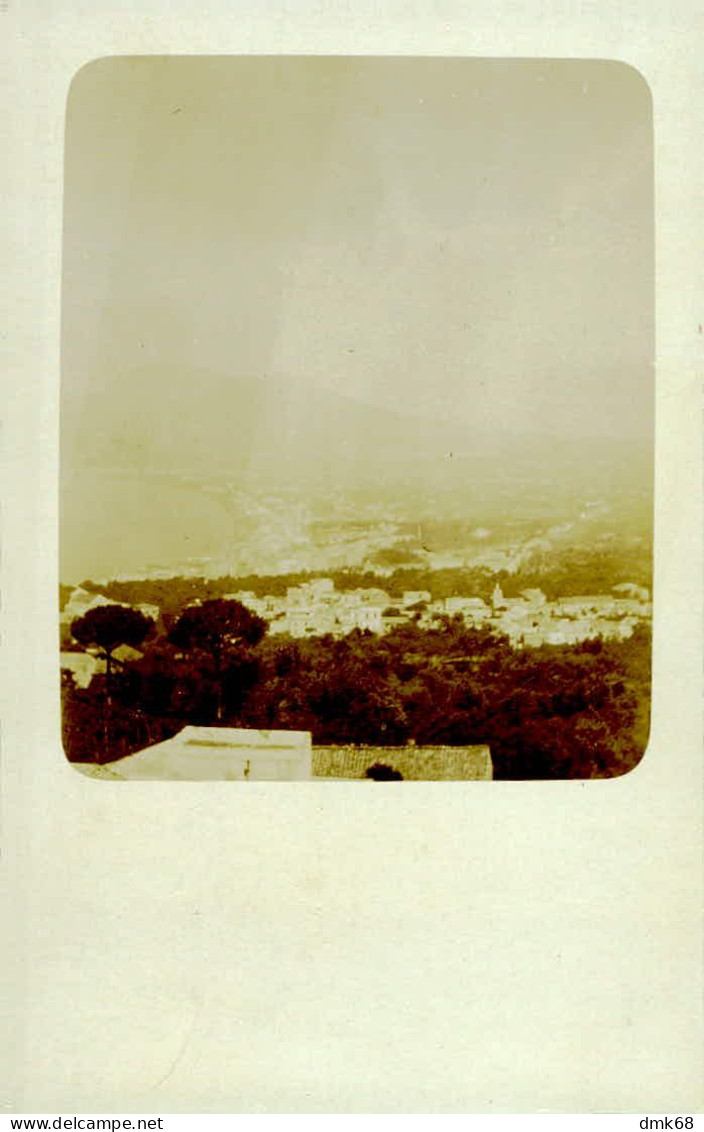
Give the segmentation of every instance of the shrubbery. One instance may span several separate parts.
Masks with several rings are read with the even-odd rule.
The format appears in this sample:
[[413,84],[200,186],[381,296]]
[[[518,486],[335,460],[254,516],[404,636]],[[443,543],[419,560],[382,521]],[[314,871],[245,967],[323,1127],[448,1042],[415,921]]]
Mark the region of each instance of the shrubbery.
[[[490,743],[496,778],[604,777],[624,773],[638,762],[647,741],[650,695],[650,633],[643,625],[629,640],[618,642],[587,641],[575,646],[546,646],[518,651],[487,629],[468,629],[459,618],[446,618],[434,628],[422,629],[410,622],[382,637],[358,630],[339,640],[329,636],[301,640],[261,637],[261,626],[248,624],[240,637],[233,630],[214,664],[211,645],[172,628],[177,618],[174,610],[171,632],[162,630],[145,641],[142,658],[121,665],[112,682],[113,759],[157,741],[188,723],[311,730],[315,743],[401,745],[405,743],[462,745]],[[64,680],[64,738],[69,759],[100,757],[104,679],[96,676],[88,690],[77,689],[71,680]]]

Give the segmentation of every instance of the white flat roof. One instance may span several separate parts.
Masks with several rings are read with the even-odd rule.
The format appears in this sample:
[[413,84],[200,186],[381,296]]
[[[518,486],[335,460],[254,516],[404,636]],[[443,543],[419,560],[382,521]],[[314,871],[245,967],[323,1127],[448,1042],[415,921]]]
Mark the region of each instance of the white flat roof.
[[266,730],[187,726],[171,738],[108,764],[110,774],[97,773],[96,777],[198,781],[242,779],[245,762],[253,780],[258,780],[260,768],[268,778],[272,775],[272,764],[278,762],[293,779],[310,776],[311,738],[309,731]]

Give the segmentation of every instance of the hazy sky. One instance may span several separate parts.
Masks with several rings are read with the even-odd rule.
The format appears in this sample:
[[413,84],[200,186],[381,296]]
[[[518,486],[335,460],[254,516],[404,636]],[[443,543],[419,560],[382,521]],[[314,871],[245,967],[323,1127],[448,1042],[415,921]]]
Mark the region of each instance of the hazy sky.
[[128,370],[173,364],[331,387],[367,402],[515,430],[648,437],[652,424],[653,312],[651,127],[649,90],[635,71],[617,63],[346,58],[153,58],[99,60],[80,71],[70,91],[67,122],[63,373],[63,417],[99,410],[99,397],[86,410],[81,393],[115,384]]

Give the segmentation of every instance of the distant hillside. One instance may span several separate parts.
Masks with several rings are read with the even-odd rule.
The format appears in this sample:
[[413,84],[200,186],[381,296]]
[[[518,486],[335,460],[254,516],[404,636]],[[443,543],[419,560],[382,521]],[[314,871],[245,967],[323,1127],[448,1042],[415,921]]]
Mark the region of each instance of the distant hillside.
[[[470,447],[470,439],[451,427],[404,414],[377,409],[333,393],[260,380],[231,379],[211,372],[155,367],[148,370],[127,372],[119,383],[111,381],[104,392],[97,383],[81,413],[67,412],[63,449],[66,465],[129,470],[138,469],[234,480],[246,473],[270,484],[290,485],[292,478],[305,483],[334,480],[344,489],[388,474],[401,479],[446,458],[451,451]],[[83,421],[102,421],[99,429],[85,427]],[[491,448],[485,436],[483,446]]]
[[518,436],[477,419],[469,429],[449,422],[412,415],[401,404],[396,411],[375,407],[322,389],[255,379],[234,379],[218,373],[167,366],[155,366],[126,372],[119,382],[96,383],[83,406],[65,405],[61,455],[66,468],[156,472],[165,475],[188,475],[237,482],[244,475],[267,487],[334,483],[343,491],[379,483],[446,483],[464,475],[501,474],[508,482],[529,473],[570,472],[578,480],[595,463],[608,463],[615,473],[635,458],[640,466],[644,456],[629,441],[626,452],[598,439],[581,442],[557,436]]
[[257,519],[229,506],[225,485],[252,496],[268,493],[308,502],[336,493],[338,498],[393,504],[414,521],[420,512],[462,517],[479,508],[484,516],[508,507],[515,513],[554,506],[555,511],[583,495],[610,493],[635,484],[648,493],[650,452],[633,444],[543,436],[516,436],[477,420],[468,428],[398,410],[381,409],[325,390],[254,379],[232,379],[222,374],[176,367],[156,366],[127,372],[120,381],[96,382],[83,403],[62,405],[61,508],[62,573],[66,579],[132,568],[222,554],[224,543],[247,539]]

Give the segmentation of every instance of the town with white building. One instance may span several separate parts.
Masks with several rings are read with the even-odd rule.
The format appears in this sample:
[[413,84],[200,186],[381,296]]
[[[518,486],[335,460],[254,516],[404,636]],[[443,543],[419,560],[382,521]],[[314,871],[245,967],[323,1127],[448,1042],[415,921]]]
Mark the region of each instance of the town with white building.
[[[648,589],[632,583],[616,584],[611,593],[563,597],[550,601],[540,588],[525,589],[518,597],[505,597],[498,582],[488,602],[477,596],[452,596],[434,600],[429,590],[405,590],[398,599],[379,586],[339,591],[332,578],[322,576],[289,587],[284,595],[259,595],[247,590],[228,593],[226,597],[240,602],[268,622],[270,635],[296,638],[343,637],[356,630],[385,635],[398,626],[413,624],[422,629],[436,628],[446,618],[461,618],[466,627],[487,630],[506,637],[515,649],[551,645],[572,645],[588,639],[627,640],[639,624],[652,620],[652,606]],[[72,621],[97,606],[115,604],[102,594],[75,587],[61,614],[62,630],[67,641]],[[87,685],[103,663],[93,654],[62,647],[61,667],[72,672],[79,687]],[[135,607],[157,623],[162,613],[156,604],[142,603]],[[116,655],[118,660],[134,660],[134,650],[125,645]]]
[[606,639],[628,639],[639,623],[651,620],[652,610],[648,589],[627,582],[615,587],[611,595],[582,595],[549,601],[540,589],[527,589],[517,598],[506,598],[497,582],[489,603],[478,597],[454,596],[432,601],[430,591],[405,591],[400,600],[392,598],[383,588],[362,588],[349,591],[337,591],[333,579],[322,577],[289,588],[285,596],[258,596],[248,591],[239,591],[226,596],[236,599],[269,622],[271,634],[285,634],[298,638],[326,635],[343,636],[354,630],[367,630],[381,635],[400,625],[414,621],[420,628],[432,628],[441,618],[459,616],[468,627],[491,629],[508,637],[514,647],[534,647],[544,644],[565,645],[601,636]]

